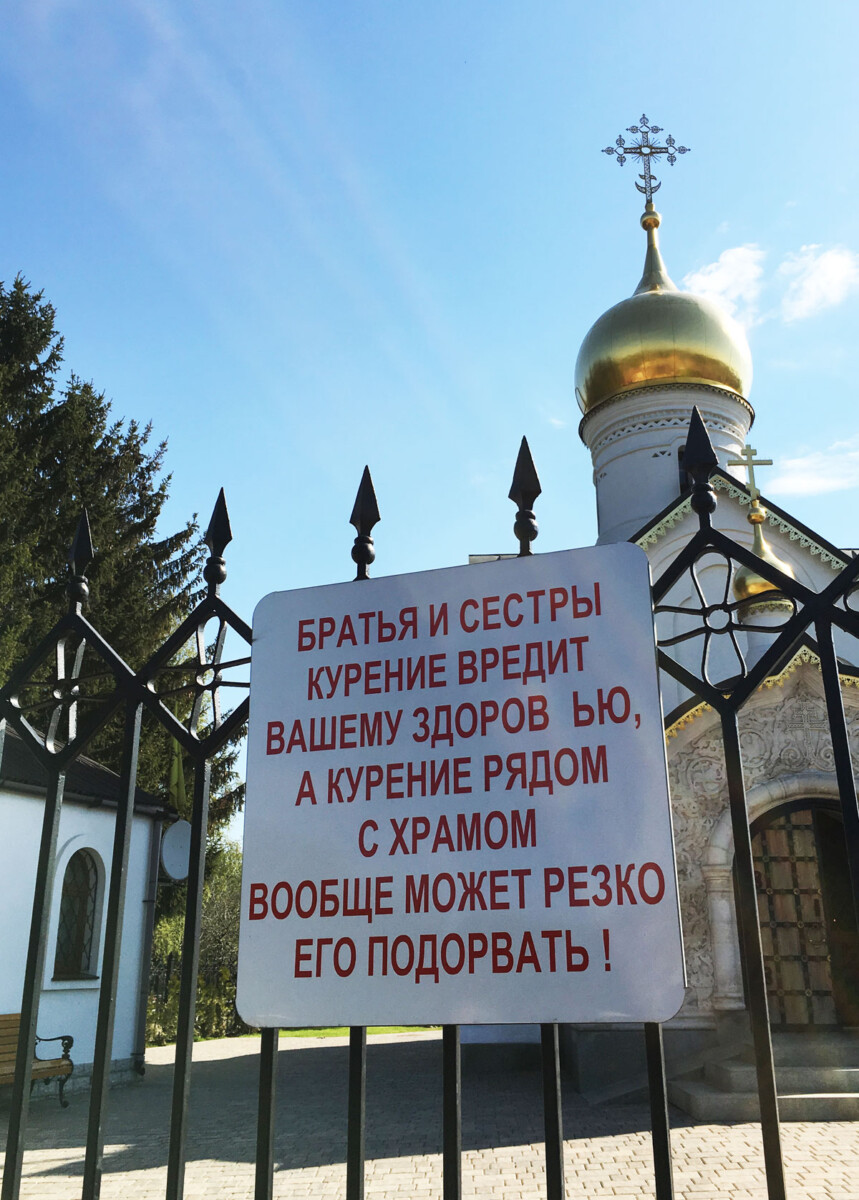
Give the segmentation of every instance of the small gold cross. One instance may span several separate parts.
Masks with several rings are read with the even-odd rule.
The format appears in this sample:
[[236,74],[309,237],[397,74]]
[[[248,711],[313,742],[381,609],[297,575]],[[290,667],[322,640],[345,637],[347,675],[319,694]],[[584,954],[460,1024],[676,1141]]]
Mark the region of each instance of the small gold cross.
[[739,457],[728,460],[727,465],[745,467],[748,473],[748,489],[752,500],[757,500],[760,495],[760,491],[756,484],[754,470],[755,466],[766,466],[773,465],[773,460],[756,459],[757,451],[747,443]]

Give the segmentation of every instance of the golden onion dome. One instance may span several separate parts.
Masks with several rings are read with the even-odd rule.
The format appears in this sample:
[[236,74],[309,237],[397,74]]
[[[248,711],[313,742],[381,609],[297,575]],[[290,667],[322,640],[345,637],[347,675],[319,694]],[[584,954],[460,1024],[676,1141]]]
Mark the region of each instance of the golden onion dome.
[[659,250],[657,230],[661,220],[652,203],[648,203],[640,222],[647,233],[647,251],[643,276],[633,295],[608,310],[593,325],[583,341],[576,364],[576,396],[585,415],[610,398],[643,386],[686,382],[716,386],[746,398],[752,381],[752,366],[748,342],[740,325],[713,301],[678,289],[669,277]]
[[[736,600],[741,602],[769,600],[771,594],[781,595],[777,586],[764,578],[751,568],[743,566],[737,569],[734,575],[732,589]],[[759,558],[791,578],[796,578],[792,565],[777,557],[763,536],[762,526],[766,518],[766,512],[756,497],[752,502],[747,520],[753,525],[754,530],[752,550]]]

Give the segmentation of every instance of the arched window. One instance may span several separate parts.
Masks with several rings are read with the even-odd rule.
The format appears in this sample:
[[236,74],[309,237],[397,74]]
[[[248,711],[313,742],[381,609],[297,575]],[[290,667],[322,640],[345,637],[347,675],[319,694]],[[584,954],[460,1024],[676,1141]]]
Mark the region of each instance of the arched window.
[[94,856],[89,850],[83,849],[74,852],[67,865],[63,880],[53,978],[58,979],[95,978],[94,940],[96,921],[99,874]]

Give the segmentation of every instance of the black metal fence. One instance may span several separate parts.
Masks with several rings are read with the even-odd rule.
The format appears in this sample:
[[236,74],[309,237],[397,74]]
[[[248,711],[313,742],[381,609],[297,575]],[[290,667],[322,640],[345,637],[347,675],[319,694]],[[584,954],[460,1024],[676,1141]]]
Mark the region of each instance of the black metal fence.
[[[168,1200],[183,1196],[211,763],[248,717],[247,694],[228,710],[221,707],[224,688],[248,689],[243,674],[250,657],[225,658],[227,642],[251,643],[251,629],[222,601],[219,592],[226,575],[223,553],[232,536],[222,491],[205,537],[210,553],[204,572],[208,593],[142,669],[132,671],[82,613],[89,589],[84,574],[94,554],[84,514],[70,554],[69,611],[0,691],[2,729],[12,725],[44,767],[48,777],[21,1009],[20,1030],[1,1200],[17,1200],[20,1191],[32,1069],[65,772],[101,728],[122,713],[125,733],[107,910],[82,1193],[85,1200],[99,1197],[126,880],[142,714],[146,710],[174,737],[194,766],[192,826],[166,1190]],[[813,635],[822,673],[855,907],[859,915],[859,815],[833,630],[859,637],[859,557],[852,558],[825,590],[814,592],[712,526],[717,497],[709,479],[718,464],[701,417],[694,410],[683,459],[699,529],[653,587],[654,615],[682,615],[685,631],[659,642],[659,667],[720,715],[735,853],[740,944],[754,1044],[768,1200],[786,1200],[771,1033],[738,720],[743,704]],[[770,643],[753,663],[746,663],[736,633],[756,628],[738,615],[742,602],[730,600],[730,581],[737,568],[750,568],[777,588],[786,610],[779,628],[765,627]],[[547,1198],[564,1197],[563,1131],[558,1027],[541,1027]],[[669,1118],[661,1025],[644,1026],[650,1098],[655,1187],[658,1200],[673,1198]],[[461,1196],[461,1105],[459,1028],[443,1029],[443,1196],[447,1200]],[[350,1030],[347,1147],[347,1199],[362,1200],[364,1189],[366,1029]],[[273,1189],[274,1112],[278,1030],[261,1030],[255,1188],[256,1200],[270,1200]],[[524,439],[509,496],[518,507],[514,530],[524,557],[538,530],[532,507],[541,489]],[[357,534],[352,552],[361,581],[374,559],[372,529],[380,517],[368,470],[364,473],[351,519]],[[722,596],[709,601],[697,575],[701,562],[720,561],[725,581]],[[729,678],[713,678],[714,647],[726,640],[733,646],[738,670]],[[683,666],[675,646],[701,638],[700,669]],[[694,603],[671,604],[672,590],[687,576]],[[184,723],[174,713],[174,698],[183,693],[191,714]]]

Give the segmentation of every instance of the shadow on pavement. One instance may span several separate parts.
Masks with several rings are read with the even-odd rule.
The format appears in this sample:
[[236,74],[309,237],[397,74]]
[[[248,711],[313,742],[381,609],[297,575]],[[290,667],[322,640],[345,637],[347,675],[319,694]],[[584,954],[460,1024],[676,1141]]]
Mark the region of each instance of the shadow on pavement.
[[[415,1041],[368,1046],[366,1153],[368,1159],[441,1153],[441,1041]],[[347,1049],[341,1045],[279,1051],[275,1164],[281,1169],[314,1167],[344,1162],[346,1141]],[[253,1163],[255,1155],[258,1060],[256,1054],[194,1063],[186,1159]],[[471,1071],[463,1070],[462,1151],[543,1142],[541,1075],[539,1071]],[[148,1066],[144,1080],[111,1091],[106,1131],[105,1171],[111,1173],[154,1168],[166,1164],[173,1066]],[[645,1105],[591,1107],[579,1096],[564,1089],[564,1133],[567,1140],[649,1131],[649,1112]],[[27,1140],[28,1149],[74,1150],[84,1145],[89,1094],[73,1095],[67,1111],[44,1099],[32,1105]],[[74,1169],[64,1158],[39,1172],[42,1176],[82,1174],[82,1164]],[[0,1102],[0,1122],[7,1124],[9,1093]],[[689,1121],[672,1109],[672,1122],[678,1126]]]

